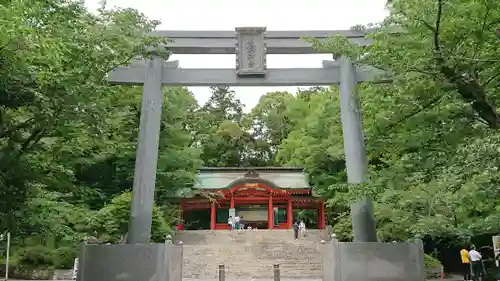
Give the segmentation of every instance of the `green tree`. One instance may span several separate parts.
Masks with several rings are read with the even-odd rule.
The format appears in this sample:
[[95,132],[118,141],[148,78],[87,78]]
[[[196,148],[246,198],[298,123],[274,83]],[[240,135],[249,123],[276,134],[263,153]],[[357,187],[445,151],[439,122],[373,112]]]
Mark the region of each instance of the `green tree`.
[[257,144],[256,151],[262,160],[266,160],[267,164],[271,165],[273,164],[278,147],[281,143],[289,134],[291,127],[288,115],[289,114],[288,107],[289,104],[294,101],[294,96],[287,92],[273,92],[265,94],[261,97],[256,107],[252,109],[251,113],[245,117],[247,125],[251,130],[251,136],[255,139]]
[[212,94],[208,102],[202,107],[200,112],[205,122],[203,125],[209,128],[220,124],[221,120],[228,120],[236,122],[240,122],[243,116],[243,108],[244,106],[239,99],[236,99],[235,92],[226,86],[220,86],[218,87],[211,87]]
[[[132,198],[132,194],[128,192],[117,196],[111,200],[111,202],[97,212],[91,226],[95,232],[97,241],[104,243],[118,243],[123,242],[128,230],[128,224],[130,212],[130,206]],[[171,232],[171,229],[165,220],[163,212],[156,206],[153,207],[153,215],[151,235],[151,240],[154,242],[164,242],[165,236]]]
[[195,143],[202,149],[201,158],[205,166],[224,167],[253,166],[257,166],[261,165],[260,155],[256,153],[254,148],[258,145],[258,141],[254,139],[246,129],[243,123],[243,106],[239,100],[235,98],[235,92],[226,87],[212,87],[212,95],[207,103],[198,112],[198,132]]
[[[165,40],[142,36],[159,23],[147,19],[135,10],[130,9],[108,10],[101,9],[96,16],[86,10],[81,2],[59,0],[39,1],[16,0],[0,6],[1,19],[0,30],[4,35],[0,42],[1,71],[0,138],[0,179],[3,204],[0,204],[1,228],[15,229],[15,223],[12,214],[16,212],[29,194],[30,185],[34,183],[49,186],[61,192],[72,192],[72,171],[60,161],[69,150],[76,156],[76,152],[89,153],[97,139],[105,139],[108,135],[102,135],[110,114],[114,113],[112,101],[125,94],[125,89],[109,87],[106,81],[106,73],[117,65],[127,63],[133,58],[142,54],[145,45],[155,45]],[[77,145],[70,147],[60,147],[61,142],[70,141]],[[60,176],[62,184],[55,184]]]
[[[341,177],[333,177],[319,186],[331,198],[330,202],[340,211],[335,221],[337,233],[346,238],[350,237],[348,211],[345,207],[349,200],[361,194],[370,194],[375,197],[379,234],[383,239],[404,239],[419,233],[434,237],[451,237],[457,239],[499,231],[491,222],[498,217],[498,204],[497,163],[498,151],[490,148],[497,140],[498,119],[495,104],[498,99],[498,64],[496,59],[499,46],[494,30],[499,9],[489,1],[400,0],[391,2],[391,15],[370,36],[375,42],[369,47],[358,47],[339,37],[321,42],[313,40],[314,47],[329,50],[335,55],[348,55],[358,64],[367,64],[389,71],[394,77],[391,85],[363,85],[360,89],[367,147],[371,173],[371,182],[348,189]],[[324,161],[308,161],[311,157],[301,156],[292,148],[308,146],[303,155],[336,155],[332,159],[341,159],[340,125],[338,121],[331,123],[326,132],[322,132],[307,123],[307,136],[301,138],[299,133],[291,132],[289,137],[296,136],[294,141],[285,141],[280,152],[284,160],[303,163],[310,169],[319,168]],[[331,111],[338,111],[338,103],[334,100]],[[325,134],[317,139],[310,136]]]
[[[147,33],[153,30],[158,22],[149,20],[134,9],[101,9],[96,13],[90,13],[80,1],[58,0],[41,1],[15,0],[0,5],[0,31],[5,35],[0,38],[0,141],[0,229],[13,232],[13,254],[20,262],[32,266],[66,266],[68,259],[72,263],[78,243],[93,233],[92,225],[93,219],[101,219],[117,210],[127,209],[121,197],[105,207],[105,203],[132,187],[141,91],[140,87],[109,86],[106,74],[116,66],[128,64],[134,58],[146,57],[145,47],[166,43],[164,38],[143,37]],[[198,149],[190,146],[193,138],[192,121],[197,105],[192,95],[184,88],[166,88],[167,101],[164,106],[158,175],[157,201],[166,211],[168,198],[191,182],[198,162]],[[175,211],[165,213],[155,210],[155,227],[161,234],[154,236],[158,240],[167,232],[176,215]],[[111,241],[116,241],[119,230],[109,227]],[[114,225],[123,226],[123,222],[112,222],[124,217],[106,217]]]

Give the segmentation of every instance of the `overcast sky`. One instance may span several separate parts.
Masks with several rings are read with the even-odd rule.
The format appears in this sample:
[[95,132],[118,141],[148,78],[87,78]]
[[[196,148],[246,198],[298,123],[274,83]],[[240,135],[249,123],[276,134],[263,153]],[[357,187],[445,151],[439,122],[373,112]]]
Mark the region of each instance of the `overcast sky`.
[[[333,30],[348,29],[353,25],[380,22],[386,14],[384,7],[386,0],[310,0],[306,1],[272,0],[235,1],[227,0],[175,0],[171,1],[163,0],[107,0],[107,7],[131,7],[137,9],[151,19],[161,20],[162,24],[157,29],[166,30],[232,30],[236,27],[257,26],[265,26],[269,30]],[[187,68],[235,68],[235,55],[173,55],[171,60],[180,60],[180,67]],[[322,60],[331,59],[331,55],[267,55],[267,64],[268,68],[291,68],[295,67],[308,68],[321,67]],[[238,98],[246,105],[245,112],[249,110],[256,105],[261,95],[271,91],[284,91],[295,92],[298,87],[234,87]],[[201,104],[206,102],[210,95],[210,90],[205,87],[189,87]],[[89,8],[96,9],[99,5],[100,0],[85,0]]]

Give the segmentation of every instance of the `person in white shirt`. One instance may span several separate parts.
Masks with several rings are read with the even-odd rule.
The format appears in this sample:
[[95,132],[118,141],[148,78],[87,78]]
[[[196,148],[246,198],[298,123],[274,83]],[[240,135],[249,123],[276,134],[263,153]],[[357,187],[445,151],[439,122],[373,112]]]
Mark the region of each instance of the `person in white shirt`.
[[304,236],[305,238],[306,228],[305,224],[303,220],[301,220],[299,224],[299,230],[303,238]]
[[497,281],[500,281],[500,250],[496,250],[498,251],[495,251],[495,258],[496,266],[499,268],[497,274]]
[[234,221],[234,227],[236,230],[240,230],[240,218],[239,216],[235,216]]
[[473,280],[477,281],[479,280],[479,276],[481,276],[483,271],[482,268],[482,258],[481,254],[477,251],[475,246],[473,245],[470,250],[468,254],[471,265],[471,271],[473,278]]
[[232,216],[229,216],[228,220],[228,224],[229,230],[233,230],[233,220]]

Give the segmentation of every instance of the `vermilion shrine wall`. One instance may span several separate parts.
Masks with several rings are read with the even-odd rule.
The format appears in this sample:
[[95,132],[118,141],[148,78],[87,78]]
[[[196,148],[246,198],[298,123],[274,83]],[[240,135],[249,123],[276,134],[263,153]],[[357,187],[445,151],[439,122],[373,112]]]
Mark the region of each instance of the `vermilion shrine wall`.
[[[238,206],[261,205],[267,205],[267,213],[268,229],[291,229],[293,224],[293,208],[308,209],[317,209],[319,214],[317,228],[324,229],[326,224],[325,220],[324,201],[311,196],[311,189],[277,189],[261,183],[242,183],[234,186],[228,189],[220,189],[216,191],[203,191],[207,196],[199,198],[182,199],[180,205],[182,213],[192,210],[206,210],[210,209],[210,229],[228,229],[227,223],[216,223],[216,212],[218,208],[234,208]],[[287,222],[274,225],[274,213],[273,208],[277,205],[286,206],[287,214]],[[183,229],[182,223],[178,228]]]

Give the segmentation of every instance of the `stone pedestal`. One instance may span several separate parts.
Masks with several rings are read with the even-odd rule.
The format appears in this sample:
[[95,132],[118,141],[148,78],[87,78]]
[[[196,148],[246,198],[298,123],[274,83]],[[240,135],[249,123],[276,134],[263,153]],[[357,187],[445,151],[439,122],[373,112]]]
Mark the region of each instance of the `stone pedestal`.
[[135,281],[139,280],[160,281],[178,281],[182,280],[182,246],[164,243],[166,244],[127,244],[111,245],[89,244],[83,244],[79,259],[79,265],[77,279],[79,281]]
[[323,256],[323,265],[324,281],[425,281],[424,258],[424,254],[422,245],[420,241],[409,243],[353,242],[339,242],[334,239],[330,243],[325,245]]

